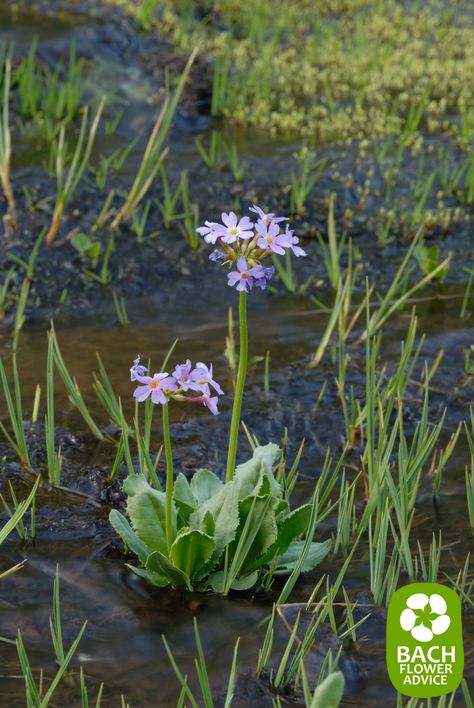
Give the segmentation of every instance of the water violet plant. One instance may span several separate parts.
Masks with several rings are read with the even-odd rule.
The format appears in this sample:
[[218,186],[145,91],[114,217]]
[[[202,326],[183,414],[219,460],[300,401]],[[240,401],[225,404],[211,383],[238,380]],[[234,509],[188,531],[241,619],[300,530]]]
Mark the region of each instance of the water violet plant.
[[165,489],[151,485],[143,475],[131,473],[124,483],[129,521],[117,509],[111,512],[110,521],[128,548],[138,556],[141,567],[128,566],[138,575],[161,587],[171,585],[192,590],[213,590],[227,595],[230,590],[246,590],[262,582],[268,587],[275,575],[305,572],[312,569],[329,552],[330,542],[317,543],[312,540],[316,526],[319,500],[316,493],[311,502],[291,511],[288,487],[274,472],[281,461],[280,448],[274,443],[256,447],[250,460],[235,467],[242,402],[247,370],[248,346],[246,296],[254,287],[264,289],[275,268],[261,265],[265,259],[291,250],[297,257],[306,255],[286,223],[284,232],[279,225],[288,219],[263,212],[258,206],[250,208],[259,217],[255,226],[247,216],[239,219],[234,212],[222,213],[222,223],[208,222],[197,230],[207,242],[220,247],[210,257],[233,268],[228,275],[228,284],[239,291],[240,356],[230,430],[225,483],[210,469],[199,469],[190,481],[180,471],[175,480],[169,420],[169,406],[172,401],[203,405],[214,415],[218,414],[218,399],[224,393],[214,378],[213,367],[199,361],[194,367],[190,359],[176,366],[172,374],[162,370],[152,375],[137,356],[130,370],[131,381],[138,384],[133,394],[137,402],[161,406],[166,469]]

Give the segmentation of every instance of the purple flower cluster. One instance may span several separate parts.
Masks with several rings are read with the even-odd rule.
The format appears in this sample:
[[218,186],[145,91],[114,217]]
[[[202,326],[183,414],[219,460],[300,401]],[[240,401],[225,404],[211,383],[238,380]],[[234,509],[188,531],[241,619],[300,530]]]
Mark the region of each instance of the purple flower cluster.
[[307,256],[306,252],[299,246],[299,240],[286,222],[284,232],[280,224],[289,220],[285,217],[278,217],[271,213],[266,213],[259,207],[254,205],[249,209],[259,217],[254,225],[247,216],[239,219],[233,211],[221,215],[222,223],[206,221],[204,226],[199,227],[197,231],[207,243],[220,246],[209,255],[210,260],[236,267],[228,275],[228,285],[246,293],[254,287],[265,288],[275,271],[273,266],[264,267],[261,263],[265,258],[276,255],[284,255],[286,251],[291,251],[296,257]]
[[165,405],[170,398],[182,402],[201,403],[215,415],[219,414],[218,407],[218,395],[224,395],[220,385],[214,380],[212,364],[208,366],[202,362],[197,362],[194,368],[190,359],[183,364],[177,365],[172,375],[165,372],[156,373],[152,376],[147,375],[148,369],[140,363],[140,355],[134,361],[130,371],[131,381],[140,383],[133,394],[137,401],[142,402],[149,398],[155,404]]

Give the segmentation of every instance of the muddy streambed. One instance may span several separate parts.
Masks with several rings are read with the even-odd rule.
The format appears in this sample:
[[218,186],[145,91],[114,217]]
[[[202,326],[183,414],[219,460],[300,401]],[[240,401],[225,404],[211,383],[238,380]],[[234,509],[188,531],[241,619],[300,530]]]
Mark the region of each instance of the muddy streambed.
[[[86,617],[89,624],[78,655],[92,687],[104,679],[107,705],[116,705],[122,692],[132,706],[174,705],[177,697],[176,683],[160,638],[165,633],[184,671],[192,675],[193,640],[192,617],[198,618],[214,686],[224,685],[234,642],[240,636],[238,699],[236,705],[272,705],[269,693],[252,675],[263,634],[261,623],[270,613],[273,596],[258,593],[226,598],[153,590],[126,570],[107,520],[110,501],[98,502],[113,458],[109,447],[92,441],[75,413],[68,410],[66,397],[58,384],[58,426],[72,433],[65,445],[64,485],[89,493],[95,503],[60,492],[38,496],[37,544],[21,550],[13,535],[2,549],[2,568],[28,557],[26,568],[2,582],[0,635],[12,639],[20,626],[35,667],[51,666],[52,657],[48,629],[53,575],[59,562],[64,629],[71,640]],[[307,440],[296,497],[308,498],[322,465],[326,444],[337,454],[342,420],[334,394],[328,389],[317,407],[316,402],[324,378],[334,378],[329,364],[312,371],[304,367],[321,333],[322,320],[303,303],[287,297],[251,303],[250,327],[253,356],[271,350],[270,393],[262,394],[262,364],[254,366],[248,383],[245,421],[260,440],[277,440],[284,426],[288,426],[292,453],[303,435]],[[105,315],[85,322],[58,321],[56,327],[65,360],[79,382],[98,421],[103,416],[93,398],[90,385],[96,350],[102,356],[113,384],[126,402],[131,390],[128,373],[129,360],[139,351],[160,362],[170,342],[179,334],[178,359],[193,351],[205,360],[213,360],[222,383],[227,378],[223,352],[226,330],[224,294],[221,302],[184,303],[177,290],[172,313],[150,302],[136,302],[131,310],[133,325],[127,330],[110,326]],[[358,549],[344,583],[353,598],[358,598],[357,618],[371,612],[356,645],[348,646],[341,659],[347,680],[346,698],[350,705],[374,705],[395,700],[386,675],[384,652],[385,610],[370,607],[368,554],[365,544]],[[454,577],[473,546],[466,523],[464,468],[469,455],[465,445],[460,443],[445,475],[437,507],[431,501],[431,479],[423,478],[413,533],[425,549],[440,528],[443,533],[442,569]],[[438,377],[440,402],[433,401],[433,420],[438,416],[436,408],[458,385],[451,371],[459,371],[463,352],[474,332],[452,326],[459,301],[439,300],[420,306],[420,331],[428,332],[424,351],[429,362],[442,347],[446,354]],[[199,413],[172,420],[177,466],[186,471],[206,463],[220,471],[229,415],[229,402],[223,399],[223,415],[214,419]],[[26,409],[30,410],[35,383],[40,382],[45,362],[46,337],[43,324],[27,328],[22,336],[19,357]],[[21,705],[24,692],[14,645],[0,643],[1,667],[0,695],[4,704]],[[300,581],[292,599],[306,601],[321,573],[337,574],[341,561],[334,558]],[[407,328],[406,316],[393,321],[389,337],[385,338],[384,359],[390,365],[398,356],[399,344]],[[464,615],[467,679],[474,680],[474,661],[469,649],[474,643],[474,614]],[[324,654],[334,641],[329,627],[324,627],[308,663],[316,673]],[[448,429],[453,429],[467,402],[452,400]],[[363,385],[363,358],[354,357],[351,369],[354,382]],[[21,491],[21,477],[14,463],[1,466]],[[334,519],[328,519],[318,531],[318,538],[328,538],[334,530]],[[68,706],[68,687],[64,687],[60,704]],[[285,628],[280,626],[278,647],[285,638]],[[414,418],[421,402],[413,395]],[[242,439],[242,460],[249,449]]]

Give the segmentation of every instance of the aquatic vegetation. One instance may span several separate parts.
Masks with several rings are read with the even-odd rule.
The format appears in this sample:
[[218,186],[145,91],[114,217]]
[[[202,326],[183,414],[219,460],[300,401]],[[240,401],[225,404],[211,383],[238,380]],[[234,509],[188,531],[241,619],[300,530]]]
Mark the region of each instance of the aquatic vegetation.
[[[145,478],[132,474],[124,483],[130,525],[120,512],[113,510],[110,515],[111,522],[127,546],[137,554],[143,568],[131,568],[138,574],[159,586],[174,585],[195,589],[211,588],[226,595],[232,589],[249,589],[266,575],[271,579],[275,574],[307,571],[323,559],[330,545],[312,542],[317,517],[318,497],[314,497],[312,503],[291,511],[285,489],[274,476],[273,468],[279,454],[278,446],[272,444],[255,448],[250,461],[235,468],[242,401],[248,364],[248,341],[246,311],[246,295],[254,286],[264,288],[273,271],[260,265],[266,257],[291,250],[298,256],[305,255],[289,227],[281,235],[279,223],[288,219],[263,212],[258,206],[250,209],[260,217],[255,227],[248,217],[238,218],[234,212],[221,214],[223,223],[208,222],[197,230],[209,244],[220,245],[223,264],[235,264],[236,270],[228,273],[228,285],[240,291],[239,310],[240,342],[239,361],[230,431],[225,484],[210,470],[199,470],[189,483],[181,472],[174,483],[173,461],[168,409],[170,400],[203,404],[215,416],[218,412],[218,396],[224,393],[213,377],[213,369],[200,362],[194,367],[189,359],[176,367],[172,375],[163,371],[150,376],[138,356],[130,370],[131,380],[139,383],[133,394],[139,403],[150,399],[153,404],[161,404],[163,415],[163,433],[166,462],[166,484],[164,492],[149,485]],[[306,542],[296,540],[307,533]]]
[[16,214],[15,201],[12,188],[10,176],[11,156],[11,140],[9,110],[9,106],[11,82],[11,69],[12,51],[10,50],[5,57],[1,57],[0,70],[0,84],[3,83],[3,89],[0,95],[2,98],[0,116],[0,180],[7,205],[8,212],[6,224],[10,230],[14,231],[16,227]]
[[[226,594],[233,590],[250,589],[267,575],[267,582],[276,575],[292,573],[302,554],[302,543],[296,539],[308,532],[308,525],[315,502],[291,510],[282,486],[275,478],[272,469],[279,455],[278,446],[271,444],[255,449],[251,460],[238,466],[233,480],[225,484],[209,469],[198,470],[190,482],[180,472],[174,484],[172,475],[168,474],[165,493],[151,487],[142,475],[130,475],[123,485],[127,496],[127,513],[131,523],[118,511],[111,511],[110,520],[128,548],[137,555],[142,567],[127,566],[134,572],[157,586],[173,585],[193,590],[212,589],[216,592]],[[310,542],[300,572],[309,571],[326,556],[331,542]]]
[[[59,60],[53,70],[38,58],[38,37],[34,37],[27,54],[20,61],[14,75],[14,83],[18,90],[20,113],[23,120],[32,121],[35,129],[44,133],[47,139],[52,140],[58,133],[62,125],[69,123],[80,110],[81,102],[86,90],[86,83],[83,77],[83,59],[77,59],[76,43],[72,41],[70,47],[68,61]],[[27,123],[26,128],[31,129]]]
[[[35,678],[36,669],[32,665],[26,649],[21,630],[19,628],[15,643],[21,670],[24,679],[26,704],[27,708],[46,708],[57,700],[58,689],[63,682],[73,688],[77,687],[83,708],[87,708],[89,704],[87,682],[81,665],[78,685],[71,669],[71,665],[77,653],[79,645],[85,632],[88,622],[84,621],[70,647],[66,650],[62,629],[59,580],[59,571],[56,567],[53,590],[52,615],[49,619],[51,639],[57,666],[55,673],[50,680],[46,679],[44,669],[40,670],[38,678]],[[94,704],[98,708],[102,705],[104,684],[101,682]],[[121,708],[129,708],[122,694],[121,699]]]
[[307,198],[315,186],[326,166],[326,160],[314,160],[315,154],[306,147],[303,147],[299,154],[295,155],[297,166],[297,170],[290,173],[290,210],[292,214],[299,214],[303,213]]
[[99,105],[95,114],[88,127],[88,108],[84,109],[80,132],[72,159],[65,177],[67,148],[65,141],[65,128],[61,127],[56,153],[56,167],[57,189],[56,201],[52,219],[46,238],[46,245],[51,246],[56,237],[63,214],[87,167],[93,147],[96,134],[106,100],[102,100]]
[[[0,546],[6,539],[13,530],[16,530],[21,540],[26,543],[30,536],[33,541],[35,537],[35,512],[34,508],[35,502],[35,496],[41,479],[39,475],[27,498],[19,502],[11,485],[9,485],[13,507],[12,510],[4,498],[0,493],[0,499],[5,510],[8,516],[8,520],[0,529]],[[22,568],[27,560],[18,563],[4,572],[0,573],[0,582],[4,579]],[[23,522],[23,518],[31,506],[30,529],[30,534]]]
[[[314,693],[310,689],[307,675],[304,666],[304,651],[300,649],[296,651],[290,666],[300,673],[305,704],[306,708],[316,708],[320,706],[335,708],[340,704],[344,692],[345,682],[342,672],[336,671],[337,659],[333,661],[331,649],[327,654],[323,663]],[[207,708],[214,708],[213,692],[209,677],[209,671],[196,617],[194,619],[194,628],[195,642],[198,654],[195,664],[203,705]],[[183,675],[177,663],[167,639],[163,636],[163,640],[170,663],[181,687],[181,691],[178,704],[187,699],[193,708],[197,708],[200,704],[188,683],[187,676]],[[237,662],[239,643],[239,638],[234,645],[233,656],[226,689],[225,708],[231,708],[233,701],[237,678]],[[293,634],[281,659],[280,670],[284,670],[294,638]],[[302,644],[306,652],[314,637],[314,630],[310,626],[311,632],[307,630]],[[274,630],[275,612],[274,610],[267,626],[266,636],[272,635]],[[274,700],[275,706],[281,706],[280,697],[278,693]],[[270,642],[265,651],[271,652],[272,647]],[[273,684],[272,688],[278,690],[279,684]],[[261,670],[257,667],[257,675],[261,675]]]
[[[366,2],[329,4],[323,6],[291,5],[274,1],[237,9],[233,0],[220,0],[212,6],[198,8],[165,0],[153,0],[155,15],[151,12],[147,18],[148,24],[166,31],[176,46],[186,49],[193,42],[200,41],[213,61],[211,113],[241,125],[249,125],[274,133],[298,133],[309,140],[338,141],[390,134],[400,134],[405,144],[424,127],[431,132],[442,131],[472,138],[472,121],[467,118],[473,89],[472,80],[466,80],[472,60],[471,31],[473,18],[462,7],[458,11],[463,22],[451,22],[452,8],[440,10],[434,1],[402,8],[394,1],[385,2],[383,7]],[[107,0],[123,7],[132,15],[139,16],[142,8],[126,0]],[[459,126],[455,114],[463,116]]]
[[165,229],[169,229],[174,221],[178,218],[177,211],[177,205],[183,192],[183,183],[186,183],[184,186],[185,191],[187,186],[187,174],[185,171],[181,173],[179,181],[174,190],[172,192],[168,177],[164,165],[161,165],[159,172],[162,184],[163,192],[163,197],[162,201],[156,200],[162,216]]
[[190,198],[188,173],[185,171],[181,173],[179,186],[182,208],[182,212],[181,217],[182,221],[179,225],[185,240],[192,249],[197,249],[200,244],[199,238],[197,232],[199,221],[199,207],[197,203],[192,203]]
[[12,366],[13,388],[10,389],[4,365],[0,358],[0,375],[4,396],[6,403],[12,430],[12,436],[7,430],[0,420],[0,429],[7,440],[16,453],[27,470],[32,471],[27,443],[26,440],[21,391],[20,380],[15,352],[12,358]]
[[[211,685],[209,680],[208,669],[196,618],[194,618],[194,626],[195,640],[198,656],[195,662],[196,672],[198,677],[202,698],[205,708],[214,708]],[[175,674],[181,686],[181,691],[178,704],[188,700],[190,704],[193,708],[198,708],[199,703],[188,684],[187,677],[183,675],[177,664],[167,640],[163,634],[162,638],[169,660],[173,668]],[[230,708],[233,700],[237,669],[237,660],[239,644],[239,640],[237,640],[234,647],[232,662],[227,683],[227,688],[224,706]]]

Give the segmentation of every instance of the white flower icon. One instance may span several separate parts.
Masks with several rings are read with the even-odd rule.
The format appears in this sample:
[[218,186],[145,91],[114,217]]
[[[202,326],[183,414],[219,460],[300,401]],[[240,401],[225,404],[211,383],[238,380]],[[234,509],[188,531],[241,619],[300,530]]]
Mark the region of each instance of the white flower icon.
[[447,606],[446,602],[442,596],[435,593],[430,596],[423,593],[415,593],[406,600],[407,608],[402,611],[400,618],[400,624],[403,630],[410,632],[413,638],[420,642],[428,642],[432,640],[435,635],[440,635],[447,631],[450,625],[450,617],[446,614],[447,610]]

